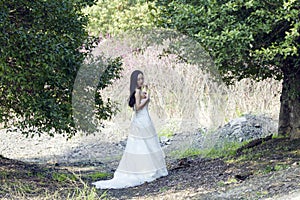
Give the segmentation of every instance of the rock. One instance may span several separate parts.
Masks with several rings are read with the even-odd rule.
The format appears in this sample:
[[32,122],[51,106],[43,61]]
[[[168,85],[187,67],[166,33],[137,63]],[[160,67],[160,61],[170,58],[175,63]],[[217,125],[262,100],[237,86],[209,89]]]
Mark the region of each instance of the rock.
[[230,121],[229,124],[231,127],[240,126],[242,123],[247,121],[246,117],[242,116],[244,117],[237,118]]
[[277,132],[278,123],[273,120],[270,118],[263,115],[257,115],[245,114],[244,116],[232,120],[219,129],[214,133],[214,137],[218,139],[214,142],[226,140],[231,141],[235,141],[242,142],[247,140],[251,140],[265,137],[274,133]]
[[254,127],[259,128],[262,126],[259,124],[255,124]]
[[115,144],[121,149],[124,150],[126,146],[126,143],[127,139],[119,141],[120,142]]
[[165,136],[160,136],[159,139],[162,146],[169,145],[171,144],[170,140],[171,139]]
[[165,136],[161,136],[160,138],[160,142],[165,143],[165,142],[169,142],[170,139],[169,138]]

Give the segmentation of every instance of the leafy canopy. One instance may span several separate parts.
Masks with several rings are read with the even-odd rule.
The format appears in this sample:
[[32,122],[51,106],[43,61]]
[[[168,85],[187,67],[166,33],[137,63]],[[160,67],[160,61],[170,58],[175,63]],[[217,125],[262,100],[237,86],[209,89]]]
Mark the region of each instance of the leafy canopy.
[[[82,8],[95,4],[94,0],[37,0],[33,1],[25,0],[14,0],[6,1],[0,0],[0,44],[0,122],[4,123],[6,128],[14,121],[18,121],[17,127],[21,129],[23,133],[27,135],[36,133],[40,134],[43,130],[53,136],[54,132],[61,134],[66,134],[70,137],[75,134],[76,130],[72,115],[72,95],[73,85],[78,71],[93,46],[95,38],[89,36],[86,28],[88,21],[88,17],[82,13]],[[108,74],[104,75],[104,77],[98,88],[106,87],[110,80],[119,77],[122,63],[120,59],[109,61],[107,69]],[[113,114],[110,110],[111,104],[106,105],[98,94],[97,107],[101,118],[108,118]]]
[[153,28],[155,25],[155,19],[157,14],[156,9],[153,3],[143,0],[130,0],[132,1],[124,0],[100,0],[94,5],[83,9],[84,13],[89,14],[89,20],[88,29],[91,35],[99,36],[101,34],[106,35],[108,34],[113,35],[117,35],[125,31],[140,29],[141,27],[146,28]]
[[174,29],[193,37],[208,51],[213,58],[225,82],[230,84],[235,78],[239,80],[248,77],[258,80],[269,78],[282,79],[284,73],[288,73],[287,70],[291,72],[299,68],[300,22],[300,1],[294,0],[234,0],[181,0],[169,1],[157,0],[156,4],[160,9],[158,22],[159,26]]

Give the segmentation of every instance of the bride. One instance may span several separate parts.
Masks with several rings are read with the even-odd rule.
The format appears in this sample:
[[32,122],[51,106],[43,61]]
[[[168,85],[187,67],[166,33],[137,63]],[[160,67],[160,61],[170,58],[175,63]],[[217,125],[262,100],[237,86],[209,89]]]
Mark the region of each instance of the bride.
[[148,109],[148,104],[150,100],[150,95],[141,90],[144,83],[144,76],[141,70],[136,70],[131,73],[130,88],[130,95],[128,104],[133,110],[133,114],[131,120],[130,128],[125,149],[122,157],[112,179],[108,180],[101,180],[91,183],[100,189],[115,188],[125,188],[140,185],[146,182],[150,182],[160,177],[168,175],[165,159],[165,154],[160,145],[157,133],[149,114]]

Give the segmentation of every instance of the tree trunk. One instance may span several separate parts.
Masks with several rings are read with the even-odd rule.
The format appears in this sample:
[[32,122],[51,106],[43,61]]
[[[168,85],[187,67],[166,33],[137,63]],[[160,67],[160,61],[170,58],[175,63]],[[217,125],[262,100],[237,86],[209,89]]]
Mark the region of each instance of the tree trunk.
[[282,136],[288,136],[291,130],[290,123],[290,112],[288,98],[288,81],[286,76],[284,76],[283,79],[282,86],[282,90],[280,98],[280,102],[281,102],[280,106],[279,123],[278,130],[278,134]]
[[299,66],[298,69],[294,67],[289,67],[289,69],[295,68],[294,69],[296,70],[292,70],[291,69],[292,73],[286,73],[285,72],[283,81],[281,99],[280,97],[281,104],[279,118],[279,124],[278,131],[279,135],[283,135],[288,136],[291,140],[295,139],[300,138],[300,70]]
[[291,109],[290,116],[291,126],[290,139],[295,139],[300,138],[300,68],[299,66],[296,72],[295,71],[294,77],[291,84],[292,88],[291,88],[294,94],[292,95],[290,107]]

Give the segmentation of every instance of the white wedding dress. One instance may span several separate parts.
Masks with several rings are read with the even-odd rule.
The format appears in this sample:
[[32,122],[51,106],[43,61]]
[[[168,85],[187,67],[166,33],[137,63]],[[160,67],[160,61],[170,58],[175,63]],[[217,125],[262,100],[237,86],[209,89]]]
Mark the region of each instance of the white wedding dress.
[[[160,177],[168,175],[165,159],[165,154],[160,145],[158,136],[155,128],[149,114],[148,109],[149,101],[141,110],[137,111],[134,109],[133,114],[131,119],[130,132],[127,138],[126,146],[122,157],[112,179],[108,180],[102,180],[91,183],[99,189],[103,189],[114,188],[114,189],[131,187],[143,184],[145,182],[150,182]],[[144,101],[145,99],[140,100]]]

